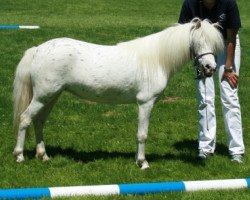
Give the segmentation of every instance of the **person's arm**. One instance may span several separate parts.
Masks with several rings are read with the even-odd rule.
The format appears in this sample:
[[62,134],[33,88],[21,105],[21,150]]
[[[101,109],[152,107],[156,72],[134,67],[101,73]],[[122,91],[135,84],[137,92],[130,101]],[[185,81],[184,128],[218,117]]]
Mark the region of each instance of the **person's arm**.
[[226,61],[225,66],[224,73],[221,80],[222,81],[226,79],[232,88],[236,88],[238,84],[238,81],[239,77],[236,73],[232,68],[232,67],[234,64],[234,59],[236,40],[236,36],[238,32],[238,30],[236,29],[227,29],[227,33],[226,54]]

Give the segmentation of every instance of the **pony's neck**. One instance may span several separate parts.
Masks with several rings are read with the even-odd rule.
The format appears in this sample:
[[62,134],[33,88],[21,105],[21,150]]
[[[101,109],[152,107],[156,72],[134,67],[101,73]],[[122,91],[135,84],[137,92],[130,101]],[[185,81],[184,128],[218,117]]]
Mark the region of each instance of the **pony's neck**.
[[171,75],[187,62],[190,58],[190,50],[189,46],[190,32],[190,24],[179,25],[168,28],[158,33],[157,33],[130,41],[117,44],[121,47],[127,50],[127,51],[131,56],[135,56],[137,60],[138,67],[150,70],[150,71],[159,69],[163,70],[167,77],[171,76]]

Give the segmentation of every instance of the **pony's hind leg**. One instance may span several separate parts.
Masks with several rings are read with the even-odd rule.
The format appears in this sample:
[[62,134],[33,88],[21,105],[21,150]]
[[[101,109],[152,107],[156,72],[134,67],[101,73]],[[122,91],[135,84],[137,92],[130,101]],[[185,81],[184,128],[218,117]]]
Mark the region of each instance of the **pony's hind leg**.
[[43,128],[45,121],[41,121],[35,120],[34,122],[34,126],[36,138],[36,158],[40,158],[44,161],[50,160],[49,159],[49,157],[47,155],[44,142],[43,139]]
[[34,126],[36,138],[36,156],[37,158],[41,158],[44,161],[50,160],[46,152],[45,145],[43,138],[43,128],[47,118],[53,107],[58,98],[59,95],[56,97],[41,110],[38,114],[34,120]]
[[33,99],[25,111],[21,114],[20,119],[20,121],[17,136],[17,142],[13,153],[16,157],[16,161],[19,162],[25,161],[24,160],[23,152],[24,148],[25,136],[28,129],[32,121],[39,111],[43,108],[43,104]]
[[148,102],[147,103],[139,104],[139,121],[137,137],[138,147],[136,157],[136,163],[141,169],[145,169],[149,168],[149,165],[146,159],[145,154],[145,143],[147,138],[148,132],[148,128],[150,115],[154,104],[154,100]]

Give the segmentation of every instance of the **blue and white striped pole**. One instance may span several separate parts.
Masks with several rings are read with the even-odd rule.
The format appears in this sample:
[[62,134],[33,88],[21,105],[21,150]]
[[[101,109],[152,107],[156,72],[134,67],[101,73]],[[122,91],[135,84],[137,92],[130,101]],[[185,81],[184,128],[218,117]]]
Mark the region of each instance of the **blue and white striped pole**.
[[0,29],[38,29],[41,27],[37,26],[28,26],[24,25],[26,26],[22,25],[0,25]]
[[250,188],[250,177],[245,179],[233,179],[215,180],[193,181],[166,182],[152,183],[125,184],[111,185],[84,186],[57,187],[43,188],[35,188],[13,189],[0,189],[0,199],[16,199],[35,198],[50,197],[48,198],[61,197],[77,196],[90,195],[116,195],[120,194],[124,195],[131,194],[142,194],[155,193],[170,192],[187,191],[210,190],[236,189]]

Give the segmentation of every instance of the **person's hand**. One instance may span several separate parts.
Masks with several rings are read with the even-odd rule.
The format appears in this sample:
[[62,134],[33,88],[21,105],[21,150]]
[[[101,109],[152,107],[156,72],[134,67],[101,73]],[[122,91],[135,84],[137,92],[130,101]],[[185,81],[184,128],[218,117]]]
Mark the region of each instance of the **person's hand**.
[[238,83],[239,77],[234,71],[230,72],[224,71],[224,73],[223,73],[221,81],[225,80],[226,81],[228,82],[231,87],[232,89],[233,87],[233,89],[237,87]]

